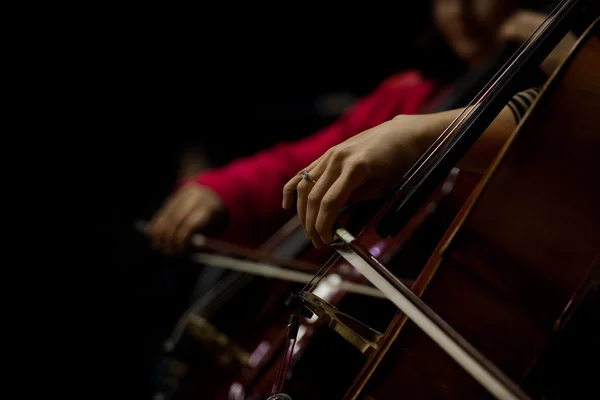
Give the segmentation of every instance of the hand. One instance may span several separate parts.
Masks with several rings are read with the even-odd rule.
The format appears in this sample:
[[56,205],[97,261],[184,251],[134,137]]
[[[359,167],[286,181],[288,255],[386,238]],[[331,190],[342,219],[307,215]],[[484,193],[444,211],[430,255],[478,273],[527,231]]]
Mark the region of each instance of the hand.
[[223,218],[225,213],[225,207],[218,195],[206,187],[190,183],[180,188],[165,202],[146,227],[146,232],[153,240],[153,247],[161,250],[168,254],[176,253],[182,251],[187,244],[192,233],[206,229]]
[[[548,15],[530,11],[520,10],[507,19],[500,28],[499,33],[500,41],[521,43],[525,42],[537,29],[546,19]],[[570,51],[577,41],[577,37],[570,31],[541,64],[540,67],[546,76],[550,76],[568,55]]]
[[283,187],[283,208],[292,207],[295,192],[297,192],[297,209],[298,215],[308,237],[312,240],[315,247],[321,248],[333,241],[333,226],[340,210],[348,202],[376,198],[384,194],[386,189],[391,189],[429,144],[424,141],[426,115],[402,115],[359,134],[327,151],[323,156],[301,171],[307,171],[317,183],[312,183],[298,175],[293,178]]

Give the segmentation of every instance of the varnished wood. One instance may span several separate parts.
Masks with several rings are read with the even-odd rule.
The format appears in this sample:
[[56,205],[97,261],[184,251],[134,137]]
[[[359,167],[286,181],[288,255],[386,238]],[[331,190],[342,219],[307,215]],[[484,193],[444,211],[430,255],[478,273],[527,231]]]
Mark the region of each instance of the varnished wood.
[[[597,20],[579,42],[568,59],[546,85],[536,103],[513,135],[463,211],[438,247],[412,289],[464,337],[515,381],[522,383],[531,367],[547,347],[572,303],[586,286],[593,266],[600,255],[600,87],[600,40],[599,25]],[[346,395],[347,399],[383,399],[400,397],[404,399],[459,399],[488,398],[488,394],[430,339],[399,313],[382,339],[379,353],[370,358]]]

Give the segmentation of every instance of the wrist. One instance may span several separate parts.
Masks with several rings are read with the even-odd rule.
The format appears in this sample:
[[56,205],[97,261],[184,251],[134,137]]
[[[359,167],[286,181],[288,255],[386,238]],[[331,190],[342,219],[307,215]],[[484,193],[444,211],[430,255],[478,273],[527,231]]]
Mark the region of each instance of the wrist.
[[458,114],[459,110],[453,110],[445,112],[428,114],[404,115],[398,115],[393,119],[393,123],[398,124],[399,131],[404,132],[410,132],[414,137],[414,144],[417,151],[420,155],[426,152],[429,148],[451,123]]

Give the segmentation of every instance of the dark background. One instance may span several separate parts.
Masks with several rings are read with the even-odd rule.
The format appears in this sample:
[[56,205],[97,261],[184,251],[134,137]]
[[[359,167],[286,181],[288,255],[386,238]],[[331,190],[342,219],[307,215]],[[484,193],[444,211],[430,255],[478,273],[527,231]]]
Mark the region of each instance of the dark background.
[[85,143],[80,152],[86,160],[86,175],[91,191],[85,206],[98,227],[97,267],[86,264],[102,287],[96,300],[101,311],[94,315],[95,331],[99,338],[89,356],[101,373],[90,374],[92,379],[100,379],[103,387],[110,393],[148,399],[156,377],[162,342],[189,301],[197,270],[181,260],[164,257],[151,251],[147,240],[133,229],[133,221],[138,218],[149,219],[172,190],[182,149],[189,145],[201,146],[214,165],[221,165],[234,158],[251,154],[279,141],[301,138],[332,122],[339,115],[322,113],[316,105],[326,94],[344,92],[356,98],[367,94],[389,75],[425,62],[434,55],[421,53],[415,45],[428,21],[427,1],[387,5],[363,4],[354,8],[346,4],[338,9],[325,10],[318,7],[288,5],[284,8],[210,4],[194,10],[145,6],[135,10],[102,10],[111,15],[82,46],[85,56],[77,61],[80,75],[80,98],[74,99],[82,122],[79,134]]

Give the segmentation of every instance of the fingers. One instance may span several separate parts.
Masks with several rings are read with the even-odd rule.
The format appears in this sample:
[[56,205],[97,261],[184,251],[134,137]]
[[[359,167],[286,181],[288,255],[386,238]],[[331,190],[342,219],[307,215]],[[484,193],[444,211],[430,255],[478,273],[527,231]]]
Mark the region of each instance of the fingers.
[[172,223],[173,215],[180,206],[180,203],[185,199],[177,194],[169,199],[153,217],[146,227],[146,232],[153,240],[152,244],[154,249],[162,249],[166,250],[166,238],[168,230]]
[[[323,161],[328,157],[328,153],[326,153],[314,161],[307,167],[294,176],[291,180],[287,182],[283,189],[283,193],[282,208],[288,209],[294,204],[294,200],[298,184],[303,180],[302,176],[300,175],[303,171],[312,171],[316,165]],[[311,176],[313,176],[311,172]]]
[[301,223],[305,229],[307,237],[311,238],[310,233],[306,229],[306,212],[308,205],[308,198],[315,185],[319,184],[322,172],[326,167],[325,162],[319,164],[309,171],[310,177],[315,180],[315,183],[302,178],[296,187],[297,195],[297,213]]
[[168,254],[176,253],[182,251],[192,233],[208,224],[211,216],[211,208],[206,204],[209,200],[198,195],[196,188],[191,187],[181,189],[170,198],[157,213],[146,227],[145,231],[153,239],[153,248],[161,250]]
[[333,166],[329,166],[309,191],[306,199],[304,216],[300,218],[308,237],[312,240],[313,244],[316,248],[321,248],[326,247],[319,234],[315,229],[315,225],[321,204],[322,199],[329,189],[339,176],[339,170]]
[[359,187],[365,180],[366,175],[359,169],[355,169],[343,173],[339,177],[329,188],[322,198],[318,207],[317,215],[314,223],[314,227],[309,228],[318,234],[322,243],[327,244],[333,242],[333,227],[340,210],[346,203],[355,189]]
[[294,198],[296,191],[298,185],[303,178],[299,175],[295,175],[291,180],[287,182],[283,189],[283,194],[282,207],[285,209],[289,209],[294,202]]
[[168,239],[171,244],[173,252],[179,252],[183,251],[193,233],[200,227],[206,226],[210,219],[210,213],[203,209],[195,209],[186,216],[179,225],[172,235]]
[[307,199],[308,195],[313,184],[303,179],[297,184],[297,196],[296,200],[297,214],[303,227],[305,227],[305,214]]
[[[187,237],[195,227],[191,224],[193,220],[201,221],[197,214],[204,214],[203,209],[197,207],[197,199],[192,196],[188,197],[182,198],[177,202],[177,206],[170,210],[164,227],[161,231],[161,247],[166,253],[171,254],[180,251],[185,243],[177,242],[175,238],[183,236]],[[188,230],[182,234],[179,230]]]
[[283,208],[289,208],[293,203],[294,191],[296,195],[297,213],[307,235],[312,241],[315,248],[322,248],[333,241],[333,227],[339,211],[352,195],[353,191],[366,181],[367,170],[361,167],[361,163],[349,160],[342,153],[330,151],[305,169],[316,182],[311,182],[305,179],[299,174],[290,180],[284,187]]

